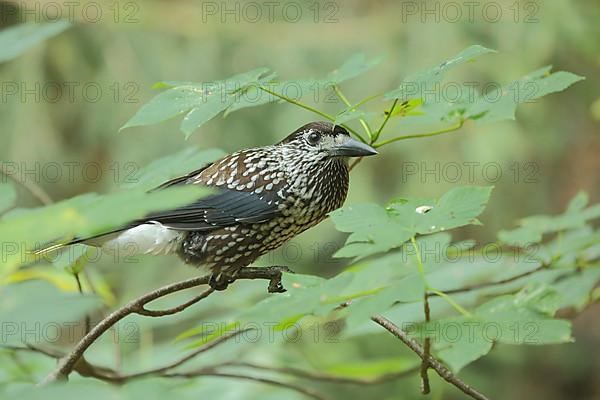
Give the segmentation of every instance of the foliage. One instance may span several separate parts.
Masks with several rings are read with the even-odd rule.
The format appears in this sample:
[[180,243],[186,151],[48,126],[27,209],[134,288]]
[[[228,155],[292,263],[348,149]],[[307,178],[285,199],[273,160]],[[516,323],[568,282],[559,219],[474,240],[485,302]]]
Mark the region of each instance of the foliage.
[[[393,198],[384,206],[376,204],[350,204],[330,214],[338,231],[349,234],[345,245],[335,257],[352,259],[344,271],[329,279],[311,275],[284,274],[283,283],[288,292],[259,299],[248,297],[235,313],[213,315],[214,322],[183,330],[177,339],[189,350],[219,341],[225,333],[248,326],[269,326],[276,332],[310,331],[316,324],[315,334],[326,326],[335,327],[333,334],[325,332],[326,338],[338,340],[379,340],[384,332],[369,320],[372,315],[383,314],[421,343],[432,342],[432,354],[445,362],[455,373],[489,353],[496,343],[516,345],[541,345],[571,342],[573,338],[569,320],[557,314],[562,309],[582,310],[595,299],[594,287],[600,279],[600,234],[593,225],[600,216],[600,205],[590,205],[584,192],[575,197],[562,215],[524,217],[516,229],[499,231],[497,242],[486,245],[473,241],[454,241],[448,231],[469,225],[476,225],[489,200],[492,187],[456,187],[434,199]],[[422,93],[432,91],[450,70],[494,51],[474,45],[429,69],[407,76],[396,89],[351,102],[343,95],[339,84],[369,71],[382,61],[357,54],[320,80],[280,81],[265,67],[212,83],[162,82],[155,86],[163,90],[140,109],[122,128],[150,125],[184,115],[180,128],[186,138],[217,115],[228,116],[238,110],[277,101],[289,102],[347,127],[356,137],[376,147],[411,138],[433,136],[458,130],[468,121],[480,123],[514,119],[517,105],[565,89],[582,78],[566,71],[551,72],[547,66],[500,88],[497,93],[485,93],[451,102],[430,101]],[[101,233],[152,211],[180,205],[207,193],[194,187],[147,193],[158,183],[218,157],[220,152],[191,150],[158,160],[139,173],[139,184],[105,195],[88,194],[37,209],[10,209],[17,199],[13,185],[0,185],[0,242],[4,243],[0,293],[1,319],[15,325],[77,321],[110,302],[111,295],[78,295],[65,280],[30,271],[32,260],[26,253],[41,244]],[[23,397],[72,396],[79,391],[89,398],[135,398],[150,392],[197,398],[199,394],[214,395],[209,388],[150,379],[125,384],[120,391],[89,380],[40,390],[29,385],[9,389]],[[411,370],[418,363],[395,352],[393,357],[364,360],[355,354],[313,365],[314,372],[336,378],[375,377]],[[333,115],[291,98],[282,89],[288,81],[305,88],[315,84],[333,89],[346,105]],[[433,128],[421,134],[393,136],[384,129],[391,118],[409,119]],[[16,368],[0,372],[1,383],[35,381],[47,371],[34,371]],[[80,249],[75,259],[54,263],[62,277],[77,277],[87,266],[79,261],[86,249]],[[265,340],[258,345],[265,352],[284,352],[295,343]],[[27,340],[5,329],[2,345],[27,345]],[[23,52],[33,39],[3,54],[3,62]],[[301,350],[289,355],[285,368],[303,362]],[[14,363],[14,347],[0,353],[3,364]],[[41,28],[30,37],[40,40],[59,31]],[[375,113],[365,108],[377,100],[384,101]],[[232,359],[225,348],[218,357]]]

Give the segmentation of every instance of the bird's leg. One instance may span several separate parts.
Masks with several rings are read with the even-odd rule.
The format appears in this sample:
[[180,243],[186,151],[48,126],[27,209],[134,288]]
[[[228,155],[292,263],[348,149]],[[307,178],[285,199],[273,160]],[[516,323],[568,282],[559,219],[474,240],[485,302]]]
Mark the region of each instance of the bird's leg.
[[224,271],[214,271],[210,276],[208,283],[211,288],[217,291],[222,291],[226,289],[231,283],[235,281],[236,272],[229,274]]
[[285,266],[271,266],[266,268],[273,273],[274,271],[275,275],[272,279],[271,277],[268,288],[269,293],[283,293],[287,291],[283,286],[281,281],[282,279],[282,273],[285,272],[290,273],[294,273],[289,267]]
[[283,272],[293,273],[293,271],[286,266],[271,266],[267,267],[246,267],[241,269],[238,275],[239,278],[260,279],[269,279],[268,293],[282,293],[286,291],[281,282]]
[[270,266],[268,267],[246,267],[234,270],[224,270],[214,271],[211,275],[208,282],[209,286],[215,290],[220,291],[224,290],[237,279],[269,279],[268,293],[282,293],[286,291],[281,282],[283,272],[293,273],[293,271],[286,266]]

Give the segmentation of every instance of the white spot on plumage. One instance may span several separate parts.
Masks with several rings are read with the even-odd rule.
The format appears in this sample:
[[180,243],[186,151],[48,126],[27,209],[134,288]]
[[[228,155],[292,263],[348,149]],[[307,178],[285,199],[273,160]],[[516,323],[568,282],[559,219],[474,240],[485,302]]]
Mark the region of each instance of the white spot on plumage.
[[103,247],[109,249],[116,247],[127,252],[119,254],[130,254],[132,245],[135,246],[136,253],[141,253],[157,255],[162,254],[168,254],[175,250],[182,236],[181,232],[170,229],[160,223],[152,221],[126,230],[121,233],[115,238],[106,242]]

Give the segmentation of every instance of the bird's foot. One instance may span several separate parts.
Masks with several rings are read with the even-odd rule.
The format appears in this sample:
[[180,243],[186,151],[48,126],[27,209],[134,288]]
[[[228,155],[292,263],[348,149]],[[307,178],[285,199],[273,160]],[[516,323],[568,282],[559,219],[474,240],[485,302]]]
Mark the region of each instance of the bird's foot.
[[229,285],[235,281],[235,277],[222,272],[216,272],[210,275],[208,283],[211,288],[217,291],[222,291],[226,289]]
[[283,293],[287,291],[281,282],[282,278],[282,273],[285,272],[290,273],[294,273],[289,267],[285,266],[271,266],[266,268],[269,272],[273,274],[273,277],[269,280],[268,293]]
[[237,279],[269,279],[268,293],[282,293],[286,291],[281,282],[283,272],[290,273],[294,272],[286,266],[270,266],[268,267],[260,267],[256,268],[250,267],[246,267],[233,271],[225,271],[213,272],[209,279],[208,283],[211,288],[217,291],[224,291],[232,283]]

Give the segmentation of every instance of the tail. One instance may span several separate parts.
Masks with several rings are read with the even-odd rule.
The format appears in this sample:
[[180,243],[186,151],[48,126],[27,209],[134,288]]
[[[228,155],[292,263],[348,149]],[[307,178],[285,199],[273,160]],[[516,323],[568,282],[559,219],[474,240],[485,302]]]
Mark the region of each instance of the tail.
[[85,238],[76,238],[64,243],[54,243],[32,253],[37,256],[42,256],[47,254],[75,244],[84,244],[96,247],[102,247],[110,250],[112,245],[131,249],[131,245],[135,245],[134,249],[136,253],[152,254],[156,255],[163,254],[168,254],[176,250],[178,244],[183,235],[182,232],[168,227],[156,221],[149,221],[149,222],[138,224],[133,224],[129,227],[118,229],[93,236]]
[[75,238],[66,242],[62,243],[57,243],[49,244],[42,248],[37,250],[32,251],[28,251],[27,253],[34,256],[44,256],[51,253],[72,245],[79,244],[84,244],[96,247],[101,247],[106,241],[110,239],[109,236],[122,231],[122,229],[120,229],[84,238]]

